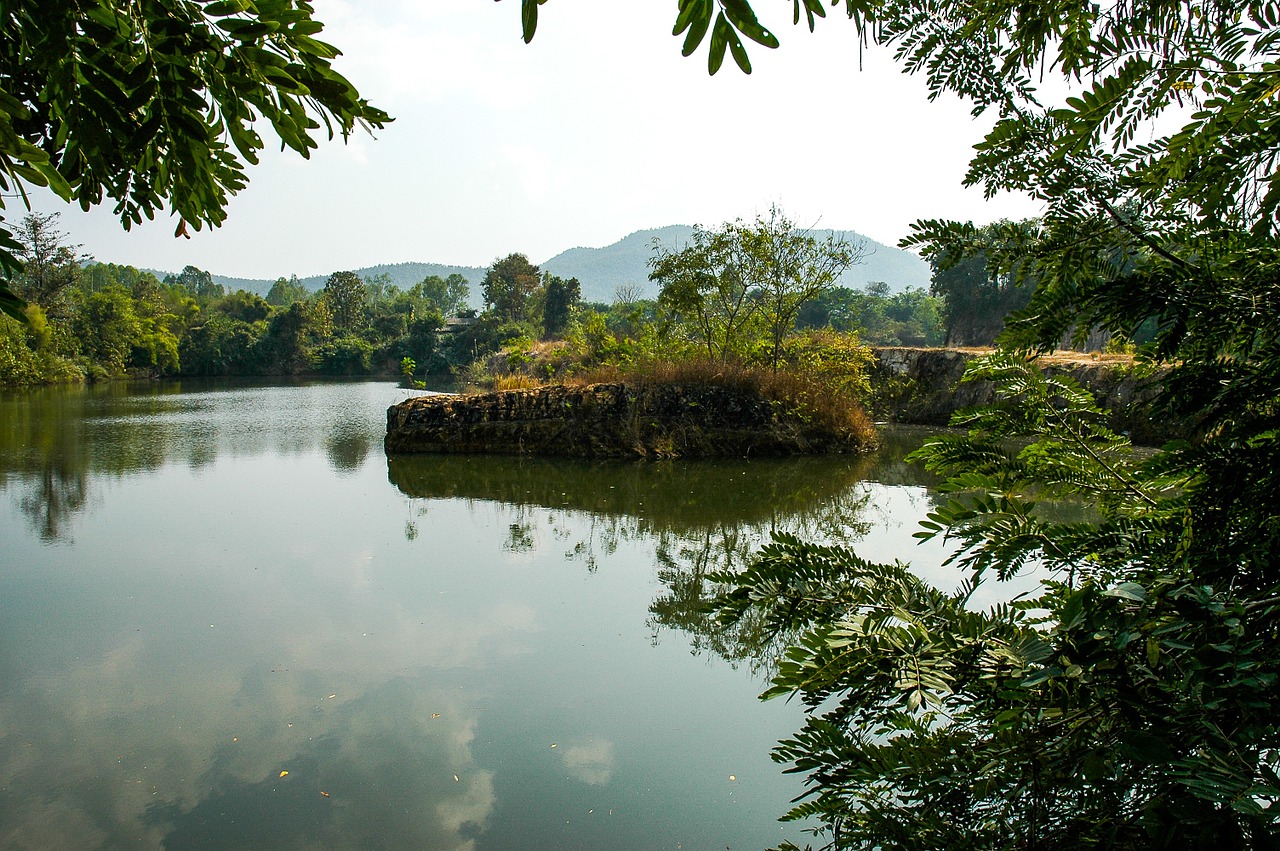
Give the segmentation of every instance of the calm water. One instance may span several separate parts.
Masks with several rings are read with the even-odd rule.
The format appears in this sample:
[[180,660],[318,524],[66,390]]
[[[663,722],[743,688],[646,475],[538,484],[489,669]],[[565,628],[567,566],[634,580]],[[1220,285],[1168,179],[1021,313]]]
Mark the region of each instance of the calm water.
[[747,555],[771,527],[856,542],[872,558],[910,557],[931,580],[954,585],[937,546],[917,547],[910,537],[931,499],[916,473],[901,463],[901,434],[877,458],[636,465],[429,457],[387,459],[381,447],[386,407],[406,395],[392,383],[275,385],[183,385],[56,390],[0,397],[0,848],[100,848],[747,849],[806,839],[798,826],[775,821],[802,786],[768,758],[773,743],[800,727],[799,706],[759,700],[774,649],[714,629],[692,609],[705,592],[701,572]]

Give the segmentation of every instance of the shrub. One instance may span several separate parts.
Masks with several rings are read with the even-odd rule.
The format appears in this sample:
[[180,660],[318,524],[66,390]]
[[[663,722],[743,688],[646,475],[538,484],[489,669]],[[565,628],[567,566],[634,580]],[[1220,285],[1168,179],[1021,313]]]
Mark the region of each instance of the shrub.
[[331,375],[356,375],[367,374],[370,370],[373,348],[367,341],[353,336],[337,337],[317,348],[316,355],[316,369],[320,372]]

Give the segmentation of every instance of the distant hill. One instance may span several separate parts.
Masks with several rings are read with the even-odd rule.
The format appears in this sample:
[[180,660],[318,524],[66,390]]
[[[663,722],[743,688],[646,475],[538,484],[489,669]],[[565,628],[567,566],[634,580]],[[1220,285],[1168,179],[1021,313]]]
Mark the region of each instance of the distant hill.
[[[365,279],[384,273],[390,276],[391,282],[403,289],[407,289],[430,275],[445,277],[455,273],[461,274],[468,280],[471,290],[473,306],[480,307],[479,295],[480,285],[485,272],[484,268],[420,262],[406,262],[395,264],[385,264],[352,270]],[[241,289],[266,296],[276,279],[248,279],[212,274],[213,281],[232,291]],[[328,273],[297,279],[308,291],[317,291],[323,287],[329,275]],[[148,269],[161,278],[170,273]]]
[[[395,264],[385,264],[353,270],[361,277],[365,279],[382,274],[389,275],[391,283],[403,289],[408,289],[428,277],[434,275],[445,278],[454,273],[462,275],[469,283],[475,305],[479,307],[479,290],[486,268],[417,262],[404,262]],[[322,289],[329,275],[325,274],[298,279],[300,283],[310,291]]]
[[[578,247],[566,250],[540,264],[542,269],[564,278],[577,277],[582,286],[582,298],[587,301],[612,303],[618,285],[637,284],[644,297],[657,297],[657,286],[648,280],[648,260],[655,240],[669,249],[677,249],[689,241],[694,228],[684,225],[671,225],[660,228],[637,231],[610,245],[597,248]],[[859,289],[873,281],[884,281],[894,293],[913,287],[929,288],[930,269],[927,263],[912,253],[876,242],[851,231],[814,230],[812,234],[821,240],[832,234],[854,243],[864,243],[869,251],[862,263],[848,270],[839,281],[839,285]],[[364,278],[386,273],[398,287],[409,288],[431,274],[445,277],[456,273],[466,278],[470,286],[470,304],[481,307],[480,287],[486,268],[419,262],[394,263],[351,270]],[[231,290],[242,289],[265,296],[275,280],[235,278],[214,274],[212,279]],[[325,274],[298,279],[311,292],[322,288],[329,274]],[[168,273],[156,271],[159,278]]]
[[[673,225],[661,228],[637,231],[611,245],[600,248],[572,248],[542,263],[541,267],[561,277],[577,277],[582,285],[583,300],[612,303],[617,285],[637,284],[646,297],[657,297],[657,286],[648,280],[648,261],[655,241],[669,249],[676,249],[688,242],[693,232],[692,226]],[[840,279],[839,285],[859,289],[873,281],[884,281],[894,293],[913,287],[929,288],[931,274],[929,265],[915,254],[876,242],[851,231],[813,230],[812,235],[821,240],[833,234],[854,244],[864,243],[869,251],[862,263],[849,269]]]

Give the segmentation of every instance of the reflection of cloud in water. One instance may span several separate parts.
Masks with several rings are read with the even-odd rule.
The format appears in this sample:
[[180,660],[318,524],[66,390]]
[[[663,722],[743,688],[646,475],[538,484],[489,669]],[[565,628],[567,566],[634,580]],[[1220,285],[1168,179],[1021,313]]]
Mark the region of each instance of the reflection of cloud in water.
[[565,767],[571,776],[589,785],[604,785],[610,782],[616,765],[613,742],[593,739],[582,743],[559,746],[559,751]]
[[[301,738],[294,752],[247,779],[210,772],[214,791],[191,809],[175,813],[176,807],[151,808],[147,818],[170,826],[164,841],[167,847],[199,847],[215,836],[220,847],[371,847],[471,849],[475,836],[482,832],[495,803],[492,774],[475,767],[470,752],[475,720],[449,720],[444,712],[434,719],[431,710],[443,708],[407,681],[395,681],[336,710],[322,734]],[[246,742],[223,746],[223,754],[248,747]]]
[[[7,683],[0,697],[0,847],[202,847],[214,834],[247,847],[366,847],[471,848],[494,805],[493,777],[476,766],[471,752],[479,711],[474,697],[451,681],[449,671],[466,671],[528,651],[522,634],[535,626],[530,608],[508,602],[462,617],[443,605],[411,615],[347,594],[346,605],[317,612],[283,594],[269,594],[243,624],[164,631],[164,640],[155,640],[152,626],[111,638],[95,653],[81,647],[76,663],[33,671]],[[263,647],[279,650],[264,658]]]

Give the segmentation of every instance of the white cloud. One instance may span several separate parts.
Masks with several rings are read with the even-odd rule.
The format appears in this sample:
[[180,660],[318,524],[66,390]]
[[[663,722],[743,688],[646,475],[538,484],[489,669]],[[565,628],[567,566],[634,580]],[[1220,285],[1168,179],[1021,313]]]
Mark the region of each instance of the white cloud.
[[565,767],[571,776],[589,785],[605,785],[610,782],[616,767],[616,759],[613,743],[606,740],[592,739],[582,742],[557,747]]
[[[171,220],[123,236],[110,211],[68,212],[63,226],[98,259],[173,270],[190,263],[221,274],[266,278],[409,260],[481,265],[514,250],[539,261],[575,245],[605,245],[637,229],[675,223],[715,224],[781,203],[794,218],[857,230],[882,242],[895,242],[916,218],[940,216],[986,220],[1035,214],[1036,206],[1018,197],[984,201],[980,190],[960,187],[971,148],[986,127],[956,101],[927,102],[923,80],[901,76],[887,51],[869,51],[860,61],[852,26],[835,17],[812,34],[790,25],[786,9],[761,8],[784,42],[779,51],[751,47],[755,71],[749,78],[730,66],[709,79],[703,53],[684,60],[671,33],[671,6],[602,0],[560,0],[542,7],[538,36],[530,46],[519,39],[519,4],[450,0],[357,3],[352,0],[319,0],[316,15],[328,25],[323,36],[345,50],[336,64],[373,102],[391,111],[397,120],[373,139],[359,133],[347,147],[325,145],[310,161],[272,152],[250,174],[250,187],[232,202],[227,226],[175,242]],[[60,209],[44,195],[42,209]]]

